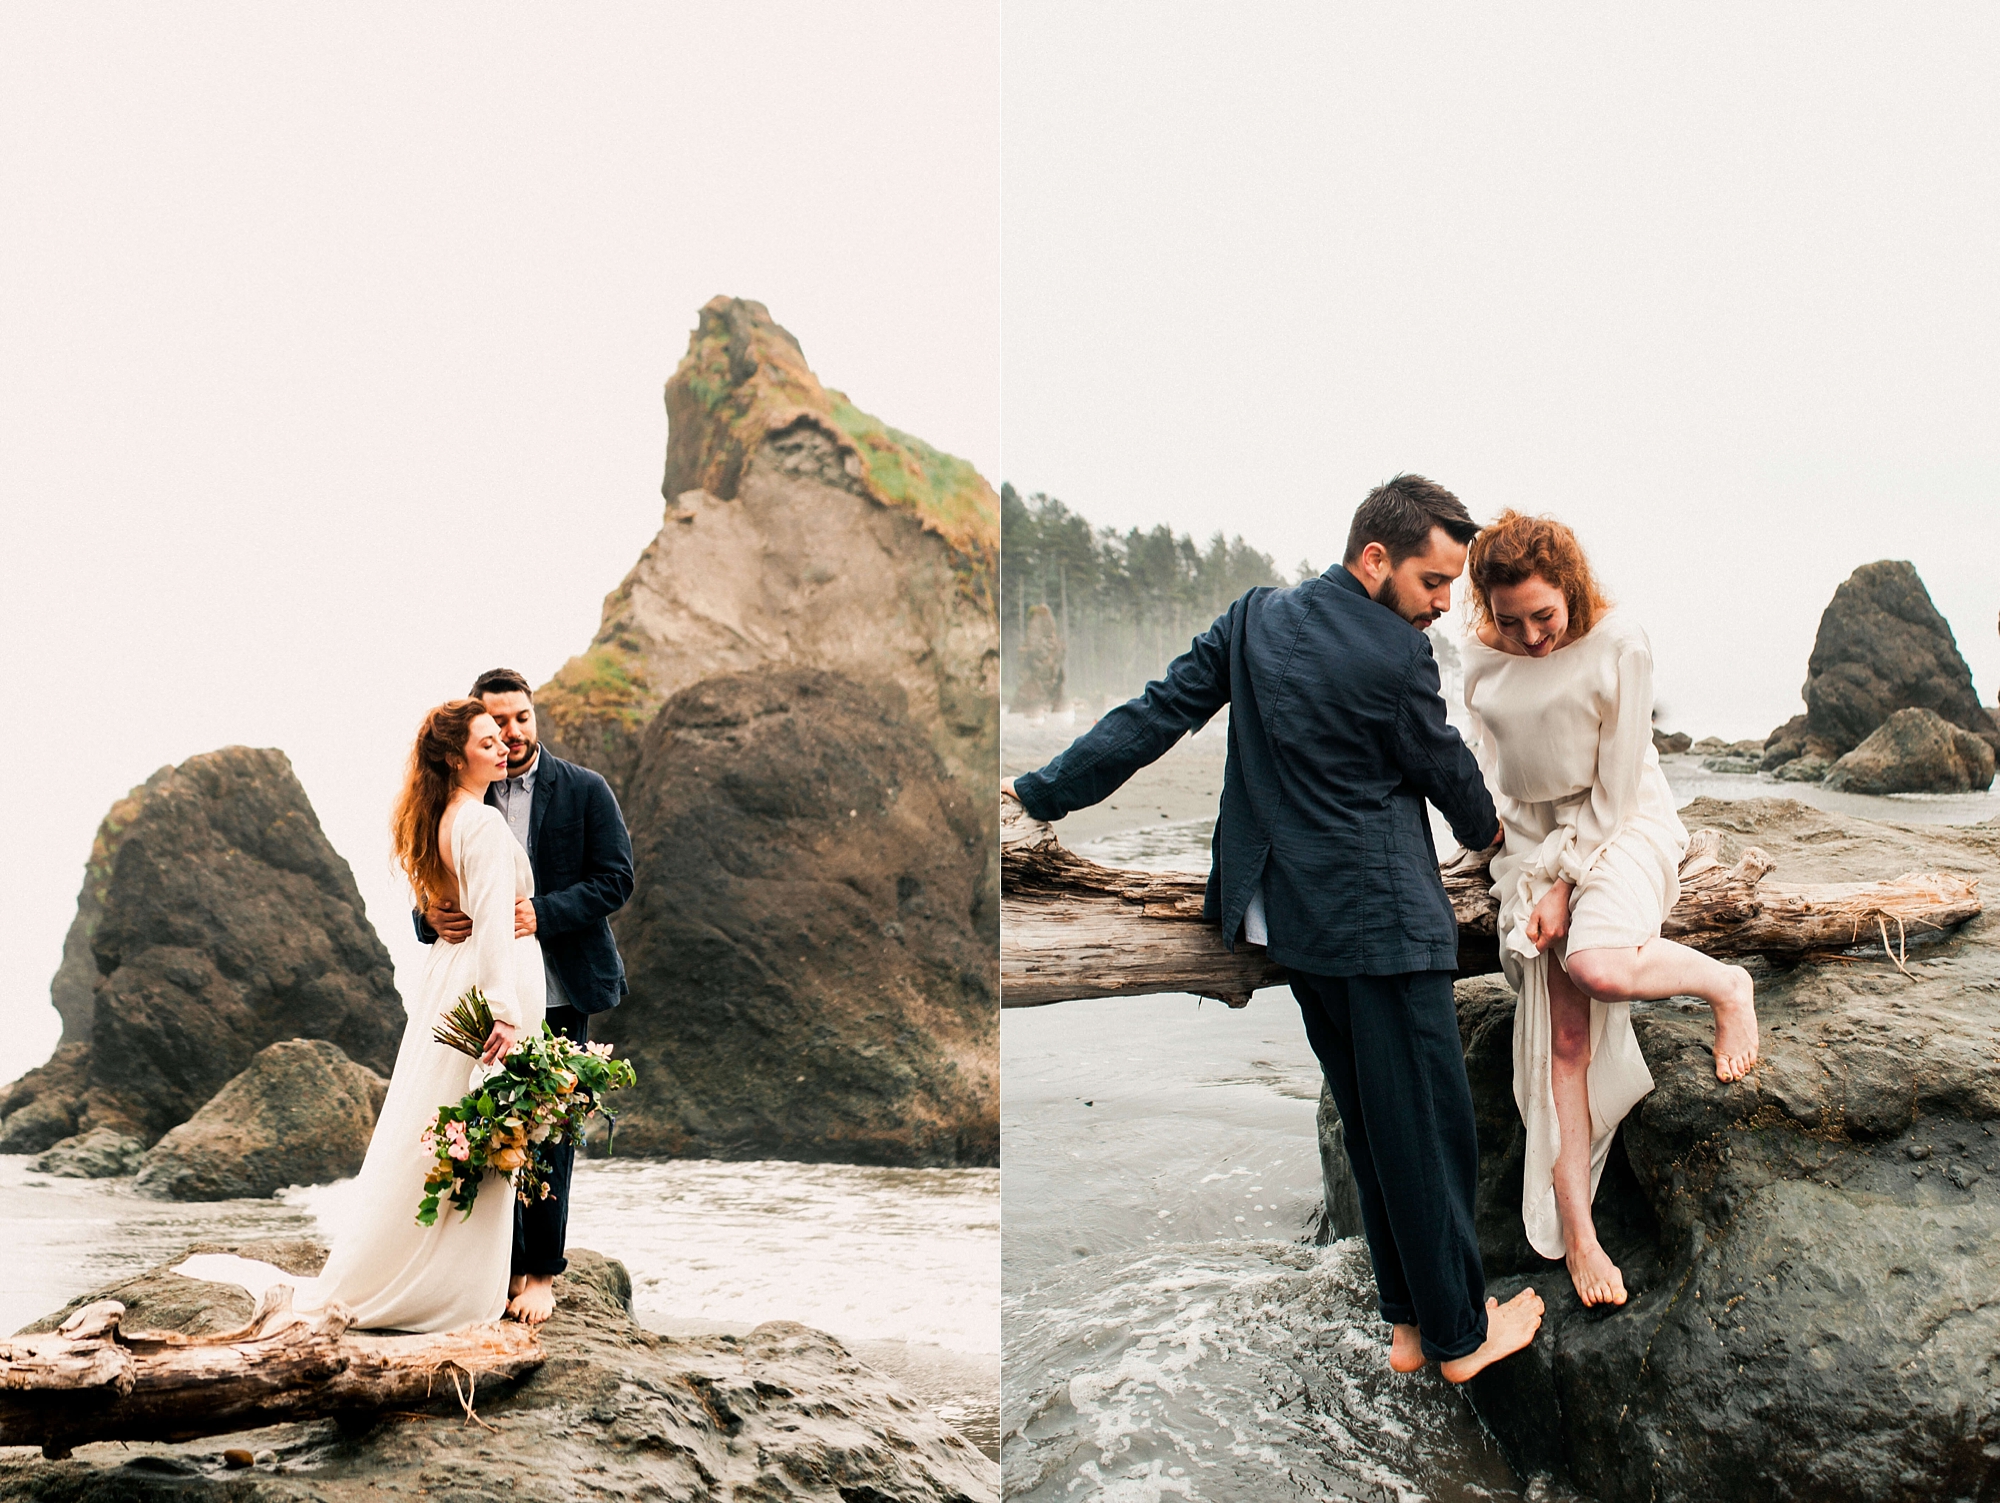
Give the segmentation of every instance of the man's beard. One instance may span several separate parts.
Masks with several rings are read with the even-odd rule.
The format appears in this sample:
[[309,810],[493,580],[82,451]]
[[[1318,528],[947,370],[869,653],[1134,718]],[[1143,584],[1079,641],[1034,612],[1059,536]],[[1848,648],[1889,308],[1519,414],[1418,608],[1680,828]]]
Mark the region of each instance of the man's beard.
[[1411,624],[1417,630],[1426,630],[1435,618],[1427,608],[1413,612],[1397,590],[1394,575],[1384,576],[1381,587],[1375,599]]
[[526,745],[518,760],[516,760],[513,747],[509,748],[508,768],[510,775],[518,775],[534,758],[538,750],[538,741],[529,741]]

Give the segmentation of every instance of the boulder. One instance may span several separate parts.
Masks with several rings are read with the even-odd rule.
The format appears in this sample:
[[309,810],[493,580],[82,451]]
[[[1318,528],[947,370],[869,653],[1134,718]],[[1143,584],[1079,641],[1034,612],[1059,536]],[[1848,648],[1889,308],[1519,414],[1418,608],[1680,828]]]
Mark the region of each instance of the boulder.
[[1808,753],[1788,760],[1775,768],[1774,775],[1778,781],[1808,782],[1821,780],[1833,764],[1822,757]]
[[135,1173],[146,1146],[138,1139],[109,1128],[101,1127],[63,1140],[44,1152],[32,1166],[37,1171],[59,1177],[100,1178],[118,1177]]
[[2000,732],[1974,692],[1970,670],[1959,652],[1949,626],[1936,609],[1914,566],[1904,561],[1882,561],[1861,566],[1839,587],[1821,619],[1802,693],[1807,705],[1804,730],[1828,744],[1820,753],[1834,759],[1855,748],[1899,709],[1923,708],[1990,741],[2000,740]]
[[678,693],[652,722],[628,785],[627,811],[634,833],[636,898],[613,922],[633,987],[626,1004],[593,1020],[593,1034],[635,1061],[640,1083],[619,1097],[618,1150],[683,1156],[762,1157],[920,1165],[989,1164],[997,1161],[997,999],[992,945],[979,924],[980,874],[976,859],[990,804],[975,804],[941,766],[925,738],[880,694],[824,671],[792,667],[712,678]]
[[1995,770],[1995,753],[1986,740],[1949,722],[1928,709],[1914,708],[1898,710],[1854,749],[1834,763],[1823,779],[1828,788],[1864,794],[1917,793],[1956,793],[1990,788]]
[[[65,1006],[65,1040],[51,1061],[0,1092],[0,1148],[26,1152],[101,1126],[151,1142],[187,1118],[271,1042],[297,1037],[326,1037],[352,1059],[384,1073],[392,1067],[404,1023],[389,956],[370,926],[347,863],[329,845],[287,759],[279,751],[229,747],[162,770],[113,807],[99,831],[55,990]],[[77,1020],[75,953],[86,942],[91,966],[88,1018]]]
[[[1990,911],[1927,947],[1912,940],[1906,976],[1884,959],[1757,970],[1763,1059],[1747,1080],[1726,1086],[1714,1079],[1709,1011],[1686,1000],[1635,1005],[1634,1026],[1657,1085],[1622,1124],[1594,1208],[1601,1240],[1622,1269],[1632,1298],[1618,1310],[1584,1311],[1561,1266],[1536,1257],[1521,1230],[1522,1130],[1512,1094],[1513,997],[1495,977],[1459,983],[1459,1011],[1482,1157],[1476,1217],[1490,1293],[1504,1299],[1529,1282],[1548,1299],[1548,1315],[1534,1346],[1474,1382],[1471,1399],[1519,1467],[1550,1466],[1600,1502],[1806,1497],[1828,1503],[1983,1496],[2000,1483],[2000,1415],[1990,1378],[2000,1342],[2000,1079],[1990,1063],[2000,1048],[2000,915]],[[2000,827],[1908,827],[1829,815],[1790,800],[1700,801],[1681,811],[1684,824],[1726,832],[1725,861],[1753,843],[1777,858],[1777,874],[1791,881],[1851,881],[1909,869],[1942,869],[2000,882]]]
[[266,1197],[287,1186],[330,1183],[359,1172],[389,1082],[349,1058],[326,1039],[292,1039],[267,1046],[192,1117],[168,1132],[144,1154],[136,1189],[153,1198],[187,1201]]
[[[369,1503],[396,1492],[441,1498],[754,1498],[775,1503],[998,1503],[999,1468],[942,1420],[824,1334],[790,1322],[769,1322],[742,1336],[668,1338],[642,1329],[631,1317],[631,1278],[619,1262],[572,1246],[567,1273],[556,1280],[556,1313],[539,1333],[547,1361],[517,1382],[478,1382],[471,1396],[477,1421],[468,1420],[451,1383],[441,1376],[435,1400],[416,1410],[283,1425],[178,1444],[109,1442],[80,1446],[69,1460],[49,1461],[17,1448],[0,1460],[0,1500],[126,1503]],[[69,1311],[107,1297],[127,1305],[123,1328],[212,1333],[243,1325],[253,1306],[241,1288],[179,1277],[163,1266],[84,1296],[28,1330],[52,1330]],[[237,1252],[310,1276],[322,1267],[326,1250],[306,1241],[197,1244],[186,1252]]]
[[1759,759],[1761,770],[1772,771],[1799,758],[1809,758],[1828,766],[1841,754],[1831,741],[1808,731],[1806,715],[1800,714],[1773,730],[1766,739]]
[[1667,733],[1655,728],[1652,733],[1655,750],[1660,755],[1671,755],[1687,753],[1692,747],[1692,739],[1686,732]]
[[[597,1026],[658,1065],[640,1064],[644,1100],[618,1142],[641,1152],[764,1153],[883,1162],[992,1162],[997,1140],[997,1019],[973,1019],[998,993],[998,496],[973,467],[871,417],[816,377],[793,338],[758,303],[718,297],[702,309],[685,357],[668,383],[664,525],[604,606],[597,637],[536,693],[549,747],[602,773],[620,797],[639,854],[638,897],[616,921],[634,992]],[[878,746],[887,760],[878,773],[855,760]],[[678,766],[683,742],[708,754]],[[892,828],[899,848],[870,843]]]

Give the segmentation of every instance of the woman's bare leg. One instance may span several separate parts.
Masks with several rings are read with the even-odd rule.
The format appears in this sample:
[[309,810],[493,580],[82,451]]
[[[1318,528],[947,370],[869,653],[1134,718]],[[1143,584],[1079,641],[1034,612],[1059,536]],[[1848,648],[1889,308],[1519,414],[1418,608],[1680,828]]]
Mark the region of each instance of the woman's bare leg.
[[1627,1297],[1621,1273],[1598,1243],[1591,1209],[1590,1150],[1591,1129],[1587,1077],[1590,1055],[1590,999],[1577,989],[1553,954],[1546,957],[1553,1043],[1551,1066],[1560,1144],[1553,1175],[1556,1199],[1564,1234],[1567,1267],[1578,1294],[1586,1306],[1604,1303],[1622,1305]]
[[1716,1024],[1714,1052],[1718,1080],[1731,1083],[1747,1074],[1758,1058],[1758,1029],[1754,1004],[1754,983],[1744,967],[1725,964],[1671,940],[1657,938],[1635,949],[1596,949],[1573,952],[1569,958],[1570,977],[1585,993],[1605,1002],[1651,1000],[1676,995],[1693,995],[1711,1004]]

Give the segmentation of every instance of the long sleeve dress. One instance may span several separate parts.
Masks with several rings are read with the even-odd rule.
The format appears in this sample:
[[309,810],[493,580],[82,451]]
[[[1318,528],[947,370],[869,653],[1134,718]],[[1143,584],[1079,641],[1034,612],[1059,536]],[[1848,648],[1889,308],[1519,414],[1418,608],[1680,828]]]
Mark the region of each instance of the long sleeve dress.
[[515,900],[534,895],[530,861],[496,809],[469,803],[457,812],[451,834],[460,906],[472,919],[471,936],[460,944],[434,943],[406,1025],[389,1090],[327,1262],[318,1278],[305,1281],[265,1263],[223,1255],[200,1255],[175,1270],[195,1277],[239,1283],[256,1295],[273,1282],[295,1284],[294,1309],[310,1311],[335,1301],[348,1308],[356,1328],[432,1332],[496,1320],[504,1313],[511,1267],[515,1198],[507,1179],[490,1174],[468,1219],[445,1203],[432,1227],[418,1225],[416,1213],[432,1158],[419,1141],[440,1106],[456,1103],[487,1070],[476,1061],[435,1041],[431,1030],[469,988],[479,986],[498,1020],[514,1023],[524,1036],[540,1029],[545,1008],[543,961],[537,939],[514,935]]
[[[1637,947],[1657,937],[1679,894],[1678,871],[1688,841],[1652,743],[1653,683],[1650,644],[1637,622],[1612,609],[1583,638],[1539,659],[1503,653],[1469,636],[1464,641],[1465,691],[1479,758],[1502,821],[1506,843],[1492,864],[1503,968],[1518,997],[1514,1033],[1514,1093],[1527,1133],[1522,1215],[1530,1243],[1544,1256],[1557,1259],[1566,1253],[1553,1187],[1553,1167],[1561,1146],[1552,1087],[1552,1037],[1546,965],[1581,950]],[[1617,1125],[1654,1084],[1631,1025],[1629,1004],[1592,1001],[1587,1082],[1591,1122],[1591,1194],[1595,1194]],[[1559,878],[1574,884],[1568,939],[1539,954],[1525,934],[1535,905]]]

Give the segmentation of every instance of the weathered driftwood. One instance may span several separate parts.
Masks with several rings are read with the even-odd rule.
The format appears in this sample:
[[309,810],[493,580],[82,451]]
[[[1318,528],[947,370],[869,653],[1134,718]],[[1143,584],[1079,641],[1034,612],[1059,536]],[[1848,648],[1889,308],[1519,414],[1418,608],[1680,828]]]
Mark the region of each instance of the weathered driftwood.
[[[1205,879],[1201,874],[1106,868],[1064,848],[1049,825],[1031,818],[1010,795],[1002,794],[1002,1001],[1008,1008],[1101,996],[1192,993],[1242,1006],[1255,989],[1283,981],[1283,971],[1255,945],[1224,949],[1219,931],[1201,918]],[[1664,935],[1716,956],[1801,955],[1881,942],[1897,958],[1907,937],[1954,927],[1981,911],[1977,880],[1944,873],[1913,873],[1884,882],[1790,886],[1764,881],[1773,864],[1763,851],[1751,847],[1734,866],[1722,865],[1720,834],[1706,830],[1695,833],[1681,868],[1681,899],[1663,925]],[[1441,875],[1460,927],[1459,971],[1467,975],[1498,971],[1497,902],[1491,894],[1486,854],[1459,850],[1441,864]]]
[[441,1395],[457,1398],[470,1416],[473,1391],[480,1379],[510,1379],[542,1364],[543,1354],[531,1328],[507,1321],[430,1335],[378,1335],[349,1331],[347,1313],[337,1305],[311,1318],[292,1311],[290,1285],[268,1289],[248,1325],[234,1332],[198,1336],[121,1330],[124,1306],[116,1301],[98,1302],[75,1312],[54,1334],[0,1339],[0,1445],[40,1444],[46,1456],[64,1457],[77,1445],[100,1440],[184,1441],[278,1422],[419,1405]]

